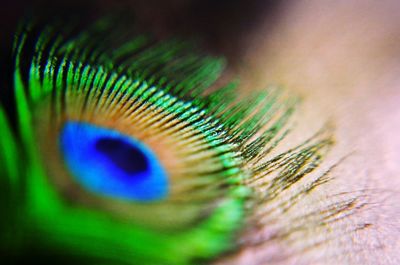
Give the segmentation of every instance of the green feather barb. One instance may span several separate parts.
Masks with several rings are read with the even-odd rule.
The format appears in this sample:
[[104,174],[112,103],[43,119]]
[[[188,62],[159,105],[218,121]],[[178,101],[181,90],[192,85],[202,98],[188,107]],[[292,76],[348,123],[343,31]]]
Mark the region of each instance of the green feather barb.
[[[18,224],[19,234],[11,240],[14,253],[35,252],[64,256],[78,256],[93,261],[104,260],[126,264],[192,264],[200,260],[207,260],[235,247],[238,233],[246,222],[246,215],[252,207],[250,202],[256,197],[267,200],[254,183],[271,167],[282,168],[281,162],[274,160],[266,162],[264,158],[288,133],[287,124],[295,108],[296,100],[286,98],[277,88],[271,88],[266,92],[255,92],[250,97],[238,99],[236,95],[236,83],[232,82],[219,89],[210,90],[224,69],[224,61],[197,52],[191,44],[177,40],[155,42],[144,36],[129,37],[130,33],[115,27],[114,21],[104,19],[80,33],[71,27],[49,26],[40,30],[33,24],[24,25],[16,36],[14,49],[15,63],[14,81],[18,124],[16,137],[10,129],[4,112],[0,109],[0,126],[2,133],[0,158],[3,174],[10,177],[4,180],[11,191],[4,203],[11,205],[15,200],[20,207],[5,207],[8,216]],[[85,189],[74,179],[60,152],[58,142],[60,132],[67,121],[79,121],[117,130],[147,144],[156,154],[168,173],[171,190],[166,199],[148,203],[132,202],[101,196]],[[329,141],[314,148],[299,152],[297,158],[304,157],[304,163],[315,158],[321,150],[330,145]],[[263,181],[263,186],[272,185],[270,197],[285,187],[274,182]],[[301,178],[298,171],[283,171],[281,175]]]

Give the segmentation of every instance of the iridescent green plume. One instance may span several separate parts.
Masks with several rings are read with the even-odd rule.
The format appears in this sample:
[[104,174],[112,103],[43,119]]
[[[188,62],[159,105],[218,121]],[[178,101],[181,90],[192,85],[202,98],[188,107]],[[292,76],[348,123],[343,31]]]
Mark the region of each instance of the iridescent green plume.
[[[15,63],[14,81],[17,113],[16,132],[11,129],[5,112],[0,109],[1,148],[0,155],[3,191],[2,206],[5,217],[1,224],[4,248],[16,260],[23,255],[31,254],[35,257],[60,257],[68,262],[140,264],[195,264],[204,262],[238,246],[237,239],[257,201],[273,200],[280,191],[284,190],[318,165],[321,159],[320,152],[331,144],[331,140],[308,142],[273,159],[266,161],[265,157],[289,132],[287,124],[297,102],[286,97],[276,88],[254,93],[247,98],[237,98],[236,83],[229,83],[219,89],[214,86],[224,67],[222,60],[207,56],[193,48],[191,44],[176,40],[156,42],[142,35],[133,37],[127,30],[118,28],[112,20],[104,19],[80,33],[74,27],[24,25],[16,36],[14,49]],[[266,178],[272,168],[280,178]]]

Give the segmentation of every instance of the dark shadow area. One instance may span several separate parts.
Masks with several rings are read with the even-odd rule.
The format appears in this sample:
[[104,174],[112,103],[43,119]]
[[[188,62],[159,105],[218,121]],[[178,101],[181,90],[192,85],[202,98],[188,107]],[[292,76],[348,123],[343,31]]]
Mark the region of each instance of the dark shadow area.
[[243,53],[246,49],[249,34],[256,32],[258,26],[261,22],[273,25],[273,21],[277,16],[283,1],[271,0],[215,0],[123,0],[119,1],[105,0],[66,0],[54,1],[50,0],[14,1],[9,0],[2,3],[2,9],[0,19],[0,59],[0,84],[1,88],[0,97],[0,103],[4,106],[11,117],[14,115],[14,98],[12,91],[13,59],[11,55],[12,44],[17,25],[26,16],[30,16],[59,21],[76,20],[83,24],[90,24],[98,18],[113,13],[117,13],[129,20],[138,29],[143,32],[149,33],[157,39],[177,37],[194,40],[211,54],[226,57],[231,67],[239,64]]
[[[259,24],[266,21],[272,23],[279,11],[283,1],[269,0],[221,0],[217,1],[211,0],[128,0],[117,1],[107,0],[94,1],[64,0],[59,1],[43,0],[34,0],[30,1],[6,1],[3,5],[0,20],[0,34],[2,40],[10,40],[15,30],[15,24],[26,14],[32,14],[36,16],[44,16],[56,19],[74,16],[91,22],[97,17],[115,12],[122,12],[132,19],[137,26],[145,31],[149,31],[160,37],[182,36],[201,40],[207,48],[214,52],[227,56],[231,62],[236,62],[235,58],[240,56],[241,52],[246,46],[246,37],[252,32],[256,31]],[[3,52],[9,45],[6,41],[1,42]]]

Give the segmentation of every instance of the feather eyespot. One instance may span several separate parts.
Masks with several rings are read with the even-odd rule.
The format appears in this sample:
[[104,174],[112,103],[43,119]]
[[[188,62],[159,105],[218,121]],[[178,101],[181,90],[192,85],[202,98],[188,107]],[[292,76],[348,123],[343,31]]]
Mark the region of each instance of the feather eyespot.
[[[26,158],[24,170],[20,171],[14,163],[7,164],[6,170],[13,176],[21,191],[17,199],[22,201],[24,217],[21,222],[27,236],[34,239],[52,252],[61,254],[78,253],[90,259],[105,259],[131,264],[193,264],[196,260],[212,258],[236,246],[237,234],[247,221],[246,214],[251,210],[253,201],[273,200],[275,195],[289,187],[289,180],[301,179],[300,167],[311,172],[318,163],[319,152],[328,148],[333,143],[328,140],[315,143],[309,142],[268,161],[264,159],[289,133],[288,123],[297,103],[295,99],[287,97],[276,88],[255,92],[248,97],[239,98],[234,81],[218,89],[210,89],[222,73],[224,66],[223,60],[203,55],[186,42],[176,41],[152,42],[141,36],[125,38],[112,22],[105,20],[79,33],[50,26],[40,31],[34,24],[25,25],[16,37],[14,53],[15,59],[15,88],[19,145],[15,153]],[[273,169],[286,178],[270,180],[266,177]],[[11,132],[8,142],[17,142]],[[21,244],[22,251],[33,246]],[[288,160],[294,162],[286,167]]]

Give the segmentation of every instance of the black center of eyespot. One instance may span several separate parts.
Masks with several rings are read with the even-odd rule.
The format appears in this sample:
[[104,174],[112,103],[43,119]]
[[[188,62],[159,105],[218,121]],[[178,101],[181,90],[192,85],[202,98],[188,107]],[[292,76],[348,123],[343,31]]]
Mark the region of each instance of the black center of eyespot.
[[129,174],[133,174],[142,173],[148,170],[148,161],[144,153],[139,149],[133,145],[128,142],[121,139],[115,138],[101,138],[96,141],[95,146],[96,150],[102,153],[108,157],[114,164],[124,171]]

